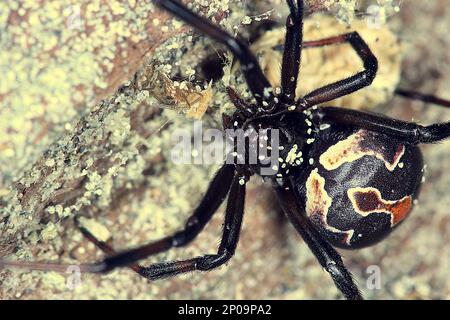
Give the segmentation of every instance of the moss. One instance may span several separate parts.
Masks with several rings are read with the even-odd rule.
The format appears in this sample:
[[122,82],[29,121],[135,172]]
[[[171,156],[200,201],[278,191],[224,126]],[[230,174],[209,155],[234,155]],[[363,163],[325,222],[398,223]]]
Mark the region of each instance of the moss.
[[[99,1],[68,1],[9,1],[0,3],[2,37],[0,45],[0,71],[3,75],[0,81],[0,98],[2,105],[0,112],[0,147],[2,154],[0,161],[0,171],[7,173],[0,181],[0,185],[6,186],[12,181],[18,178],[23,170],[42,153],[54,137],[65,132],[63,125],[77,119],[82,109],[94,103],[99,92],[109,86],[111,72],[114,66],[113,62],[119,52],[128,53],[120,47],[136,45],[148,38],[146,24],[153,5],[145,2],[121,1],[108,6]],[[127,55],[121,58],[126,61]]]
[[46,227],[42,230],[41,235],[42,239],[46,241],[49,240],[53,239],[58,235],[56,227],[54,223],[51,222],[46,225]]

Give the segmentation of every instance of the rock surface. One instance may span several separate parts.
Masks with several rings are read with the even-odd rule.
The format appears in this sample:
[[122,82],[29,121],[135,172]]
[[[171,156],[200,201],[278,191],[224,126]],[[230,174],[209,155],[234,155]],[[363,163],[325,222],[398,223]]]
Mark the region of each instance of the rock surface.
[[[81,27],[77,21],[77,6],[71,11],[47,1],[40,7],[34,7],[32,1],[8,2],[0,18],[0,27],[7,31],[0,50],[2,70],[7,70],[0,86],[0,131],[0,255],[10,259],[56,261],[74,264],[98,260],[104,255],[80,235],[73,222],[76,216],[88,217],[90,229],[113,242],[115,248],[123,249],[157,239],[180,228],[201,196],[217,167],[213,165],[194,165],[176,166],[170,161],[171,135],[175,128],[192,129],[192,120],[160,105],[147,91],[138,86],[146,76],[143,66],[156,59],[162,66],[171,64],[181,57],[184,64],[173,66],[187,79],[196,57],[180,54],[184,45],[200,56],[213,46],[210,41],[190,32],[179,23],[141,1],[121,0],[114,8],[101,1],[87,1],[80,6]],[[98,299],[102,298],[161,299],[229,298],[234,299],[332,299],[341,298],[329,277],[319,266],[305,244],[280,214],[270,188],[255,177],[249,184],[245,219],[237,254],[226,266],[208,273],[195,273],[151,283],[124,268],[105,275],[82,274],[80,285],[73,287],[73,275],[13,270],[0,272],[0,299]],[[373,247],[357,251],[342,251],[346,264],[354,274],[365,296],[370,299],[450,299],[450,249],[446,246],[450,237],[450,179],[449,144],[443,143],[423,147],[428,170],[419,203],[414,212],[388,239]],[[450,9],[442,1],[403,2],[399,12],[388,18],[388,24],[405,44],[401,86],[450,98],[450,52]],[[247,27],[246,18],[274,7],[273,18],[278,19],[279,1],[265,1],[245,12],[238,1],[212,1],[209,8],[194,0],[195,8],[220,22],[222,27],[244,32]],[[450,111],[416,102],[396,98],[376,110],[401,119],[431,123],[449,119]],[[176,259],[214,252],[219,238],[223,214],[223,208],[192,245],[147,260],[141,263]],[[203,119],[205,126],[219,127],[223,83],[218,83],[215,102]],[[367,288],[369,266],[378,266],[381,273],[381,289]],[[29,28],[40,28],[39,37],[26,33]],[[67,21],[75,22],[76,29],[64,28]],[[233,9],[229,18],[223,13],[229,7]],[[346,12],[342,6],[338,12],[341,17]],[[171,76],[176,71],[163,69]]]

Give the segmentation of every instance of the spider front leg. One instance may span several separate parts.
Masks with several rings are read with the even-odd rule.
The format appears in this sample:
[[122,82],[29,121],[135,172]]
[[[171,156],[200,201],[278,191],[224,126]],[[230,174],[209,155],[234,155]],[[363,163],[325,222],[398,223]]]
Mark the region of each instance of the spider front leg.
[[[85,238],[93,244],[100,249],[106,254],[110,256],[117,254],[117,253],[112,246],[105,242],[98,239],[91,233],[86,229],[79,224],[77,220],[76,223],[78,228]],[[131,264],[127,266],[134,271],[139,274],[141,274],[142,267],[136,264]]]
[[[129,265],[129,267],[142,276],[150,280],[154,280],[174,276],[179,274],[197,270],[202,271],[206,271],[217,267],[225,263],[231,258],[235,251],[239,238],[244,210],[245,196],[245,186],[238,182],[243,178],[236,175],[233,181],[230,192],[226,211],[222,239],[217,254],[211,255],[206,255],[187,260],[158,263],[145,267],[134,265]],[[115,251],[108,245],[95,239],[90,239],[104,251],[112,253]]]
[[342,292],[346,299],[355,300],[359,300],[363,299],[361,294],[358,288],[354,282],[351,274],[346,268],[339,254],[318,232],[306,216],[303,209],[298,203],[293,187],[292,183],[287,183],[289,189],[283,188],[276,188],[277,195],[281,206],[286,215],[308,246],[324,269],[329,273],[338,289]]
[[302,110],[306,109],[312,106],[320,104],[347,95],[371,84],[375,77],[378,69],[378,61],[366,43],[357,32],[353,32],[316,41],[303,42],[303,48],[311,47],[324,46],[334,44],[339,44],[347,42],[351,45],[363,62],[364,68],[365,70],[350,77],[325,86],[315,90],[306,95],[297,101],[296,105]]
[[186,260],[153,264],[147,267],[142,267],[140,274],[147,278],[152,280],[174,276],[178,274],[197,270],[200,271],[207,271],[220,266],[227,262],[233,256],[238,243],[244,213],[245,195],[246,190],[245,185],[240,183],[242,177],[236,175],[233,180],[227,204],[221,242],[216,254],[210,254]]
[[286,32],[281,75],[281,98],[283,103],[288,104],[293,104],[295,100],[295,94],[301,58],[303,23],[303,1],[297,1],[297,5],[296,7],[293,0],[287,0],[290,10],[290,14],[287,18],[286,23]]
[[[102,262],[98,264],[103,266],[102,273],[113,269],[117,267],[126,266],[132,263],[149,256],[169,250],[170,248],[184,246],[195,238],[209,221],[220,205],[226,196],[231,185],[230,197],[234,191],[236,182],[235,167],[234,165],[225,164],[220,170],[210,185],[206,194],[201,202],[187,222],[184,229],[178,232],[173,235],[140,247],[123,252],[107,258]],[[190,267],[195,267],[196,264],[178,263],[172,267],[172,272],[177,273],[190,271]]]
[[[132,264],[139,260],[149,256],[164,252],[172,248],[184,246],[194,239],[203,229],[212,217],[226,197],[233,181],[235,180],[235,165],[224,164],[211,182],[205,195],[202,200],[186,223],[184,229],[174,234],[164,238],[136,248],[109,257],[98,263],[79,265],[81,272],[100,273],[107,272],[118,267],[129,266],[138,273],[142,275],[142,269],[138,269],[136,264],[134,267]],[[3,267],[10,267],[34,270],[66,272],[68,265],[42,262],[14,261],[9,261],[0,259],[0,269]],[[114,251],[110,246],[98,240],[88,233],[85,233],[89,240],[106,252],[113,253]]]
[[[339,97],[358,90],[369,85],[376,75],[377,67],[377,62],[366,43],[362,39],[357,32],[353,32],[346,34],[319,40],[305,41],[301,44],[301,49],[306,48],[313,48],[322,47],[334,44],[341,44],[345,42],[349,42],[363,61],[366,69],[365,74],[366,79],[359,80],[354,77],[360,77],[364,78],[364,74],[358,74],[352,77],[326,86],[310,93],[296,104],[305,108],[335,99]],[[424,94],[416,91],[396,88],[394,94],[402,97],[421,101],[445,107],[450,107],[450,100],[443,99],[429,94]],[[284,52],[284,56],[292,56],[293,49],[288,47],[288,34],[289,30],[287,27],[287,32],[285,45],[280,47]],[[291,69],[283,68],[282,76],[286,70],[286,75],[282,77],[287,82],[287,74],[293,70],[298,70],[294,64],[290,63]],[[353,82],[355,89],[348,91]],[[296,84],[297,72],[294,76]],[[343,85],[340,89],[338,88],[339,84]],[[341,89],[344,94],[341,94]],[[305,101],[306,97],[308,101]]]
[[272,87],[263,72],[256,58],[253,54],[248,46],[238,39],[234,38],[229,34],[212,23],[208,20],[191,11],[177,0],[152,0],[156,5],[166,10],[178,18],[205,34],[226,46],[240,62],[242,71],[244,75],[249,88],[259,105],[263,105],[263,100],[270,106],[274,98],[274,94],[266,90]]
[[420,101],[433,104],[444,107],[450,107],[450,100],[443,99],[429,94],[425,94],[415,91],[398,88],[393,92],[397,95],[402,97]]
[[398,120],[371,113],[354,110],[335,107],[323,107],[317,109],[312,112],[312,119],[315,124],[319,126],[326,123],[347,126],[352,126],[358,128],[369,130],[392,136],[400,140],[411,144],[428,143],[434,143],[446,139],[450,137],[450,122],[432,124],[428,126],[423,126],[415,123]]

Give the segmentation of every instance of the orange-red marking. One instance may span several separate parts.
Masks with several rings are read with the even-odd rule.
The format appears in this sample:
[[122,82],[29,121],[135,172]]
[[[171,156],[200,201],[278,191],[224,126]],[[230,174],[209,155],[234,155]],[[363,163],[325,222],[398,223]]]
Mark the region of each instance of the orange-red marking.
[[354,207],[355,211],[363,216],[367,216],[372,213],[380,212],[384,212],[391,215],[391,228],[400,222],[408,215],[412,208],[412,196],[406,196],[399,200],[390,201],[383,199],[379,190],[375,188],[352,188],[347,191],[348,196]]

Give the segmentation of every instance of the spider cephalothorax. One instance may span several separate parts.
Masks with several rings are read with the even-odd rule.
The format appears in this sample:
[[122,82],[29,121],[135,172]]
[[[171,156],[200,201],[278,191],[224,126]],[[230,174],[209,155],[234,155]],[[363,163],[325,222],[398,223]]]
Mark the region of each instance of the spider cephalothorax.
[[[224,129],[240,129],[245,132],[244,139],[251,148],[240,152],[236,139],[232,139],[234,148],[210,184],[203,198],[182,230],[159,240],[118,254],[107,244],[99,241],[84,230],[86,236],[111,256],[98,263],[79,266],[83,272],[106,272],[117,267],[128,266],[144,277],[153,280],[196,270],[203,271],[210,270],[227,262],[233,255],[237,246],[244,212],[246,183],[252,175],[259,174],[271,181],[282,209],[323,267],[330,275],[338,288],[349,299],[361,299],[361,295],[339,254],[333,247],[356,248],[367,246],[380,240],[401,223],[411,210],[417,197],[422,179],[422,156],[417,144],[436,142],[450,137],[450,122],[424,126],[385,117],[381,115],[342,108],[317,106],[349,94],[371,84],[377,72],[378,62],[363,39],[355,32],[315,41],[302,41],[303,0],[287,0],[290,11],[286,24],[286,34],[282,64],[280,88],[271,88],[256,59],[246,45],[175,0],[153,0],[154,3],[226,46],[239,61],[248,86],[257,104],[244,102],[233,89],[228,88],[229,97],[237,108],[233,116],[224,116]],[[363,62],[364,70],[347,78],[317,89],[302,97],[295,97],[302,48],[349,43]],[[221,204],[228,197],[222,238],[217,253],[196,257],[186,260],[159,263],[144,267],[135,264],[139,259],[188,244],[200,233]],[[66,266],[59,264],[0,261],[0,265],[64,271]],[[448,106],[450,102],[431,96],[397,89],[398,94]],[[273,152],[250,154],[252,149],[258,149],[260,140],[269,141],[265,148]],[[265,157],[271,158],[267,164]]]

